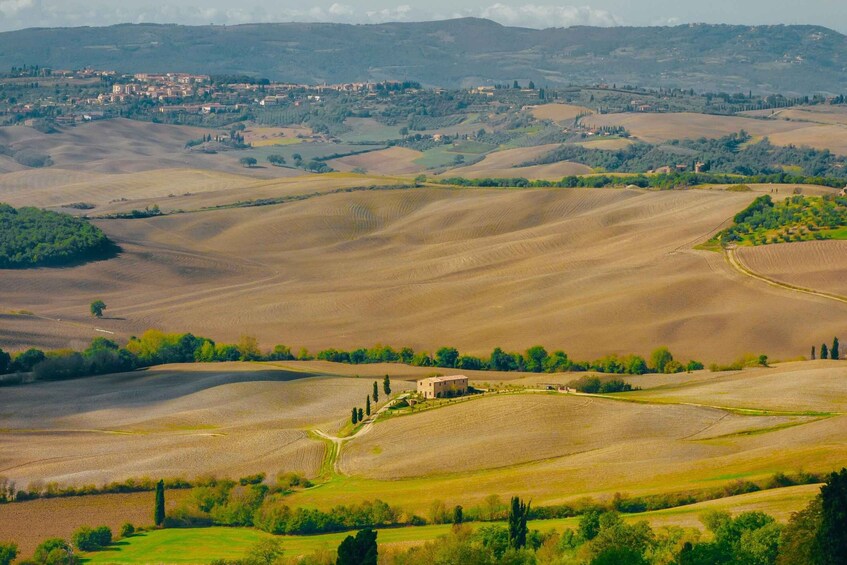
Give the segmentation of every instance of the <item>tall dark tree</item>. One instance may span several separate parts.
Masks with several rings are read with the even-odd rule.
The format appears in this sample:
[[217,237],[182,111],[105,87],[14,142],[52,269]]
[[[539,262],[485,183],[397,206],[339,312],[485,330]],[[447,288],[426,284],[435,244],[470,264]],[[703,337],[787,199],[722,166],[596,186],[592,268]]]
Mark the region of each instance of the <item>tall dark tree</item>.
[[826,483],[821,489],[821,525],[818,535],[818,543],[821,565],[843,565],[847,559],[847,468],[843,468],[840,472],[831,474]]
[[816,358],[816,350],[815,346],[812,346],[811,351],[811,360],[815,360]]
[[362,408],[359,408],[358,411],[358,417],[359,421],[363,421],[364,419],[364,412]]
[[367,396],[366,399],[366,415],[369,416],[371,415],[371,407],[370,396]]
[[0,348],[0,374],[6,374],[10,370],[12,363],[11,355],[9,353],[5,352]]
[[839,341],[836,336],[833,340],[832,346],[830,350],[830,358],[833,360],[840,360],[840,354]]
[[386,396],[388,397],[391,393],[391,386],[390,379],[389,375],[385,375],[384,379],[383,380],[383,390]]
[[453,514],[453,525],[461,525],[463,522],[463,508],[460,504],[454,507]]
[[160,480],[157,484],[156,489],[154,512],[154,522],[156,526],[161,526],[164,524],[165,516],[165,494],[164,481]]
[[828,359],[829,355],[828,348],[826,344],[822,344],[820,350],[820,358],[823,359]]
[[526,547],[527,536],[528,532],[527,521],[530,508],[528,504],[524,503],[518,496],[511,499],[511,505],[508,520],[510,546],[516,549],[520,549]]
[[378,556],[377,533],[369,528],[358,532],[355,537],[351,535],[346,537],[342,543],[338,546],[338,557],[335,565],[376,565]]
[[377,381],[373,381],[373,391],[372,395],[374,403],[378,403],[379,399],[378,385]]
[[352,414],[351,419],[352,424],[355,425],[358,423],[358,412],[357,408],[354,407],[352,410]]

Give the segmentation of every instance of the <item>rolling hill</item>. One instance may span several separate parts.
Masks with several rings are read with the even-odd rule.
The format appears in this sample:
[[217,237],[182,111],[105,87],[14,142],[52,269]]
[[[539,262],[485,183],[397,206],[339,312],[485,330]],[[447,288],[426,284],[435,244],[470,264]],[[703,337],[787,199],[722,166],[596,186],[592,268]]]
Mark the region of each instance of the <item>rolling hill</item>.
[[840,92],[847,81],[847,38],[833,30],[811,26],[763,26],[691,25],[658,28],[630,27],[604,28],[584,27],[538,30],[503,26],[488,20],[468,18],[434,22],[355,25],[320,23],[255,24],[234,26],[121,25],[97,28],[30,29],[0,34],[0,68],[32,63],[54,68],[99,67],[128,72],[182,71],[221,74],[246,73],[277,80],[310,83],[374,80],[416,80],[428,85],[455,86],[533,81],[554,85],[608,83],[689,88],[733,92]]

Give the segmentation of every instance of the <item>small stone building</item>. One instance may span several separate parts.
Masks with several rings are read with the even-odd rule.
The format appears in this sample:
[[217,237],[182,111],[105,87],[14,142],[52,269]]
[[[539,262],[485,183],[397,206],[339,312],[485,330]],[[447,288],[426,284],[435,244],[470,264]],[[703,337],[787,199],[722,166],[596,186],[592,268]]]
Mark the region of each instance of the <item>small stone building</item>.
[[444,398],[462,396],[467,393],[469,384],[468,377],[461,375],[455,375],[451,376],[445,376],[431,377],[417,381],[417,392],[427,399],[438,398]]

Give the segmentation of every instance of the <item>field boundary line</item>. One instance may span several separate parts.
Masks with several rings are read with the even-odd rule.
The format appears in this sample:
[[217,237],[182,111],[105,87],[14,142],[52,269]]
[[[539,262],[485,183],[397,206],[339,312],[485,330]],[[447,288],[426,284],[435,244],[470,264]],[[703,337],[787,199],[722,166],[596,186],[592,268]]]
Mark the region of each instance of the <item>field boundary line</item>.
[[812,289],[778,281],[761,274],[757,273],[744,264],[742,260],[738,257],[734,248],[726,249],[725,256],[727,261],[732,268],[743,275],[754,279],[774,287],[786,290],[810,295],[835,301],[840,303],[847,304],[847,297],[840,295]]

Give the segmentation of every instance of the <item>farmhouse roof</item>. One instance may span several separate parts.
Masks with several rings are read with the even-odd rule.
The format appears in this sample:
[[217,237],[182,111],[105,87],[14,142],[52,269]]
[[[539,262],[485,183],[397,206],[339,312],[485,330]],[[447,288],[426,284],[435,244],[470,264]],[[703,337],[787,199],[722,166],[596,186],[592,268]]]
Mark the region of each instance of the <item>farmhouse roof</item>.
[[442,376],[430,377],[422,380],[422,381],[433,382],[449,382],[451,381],[467,379],[466,375],[452,375],[448,376]]

